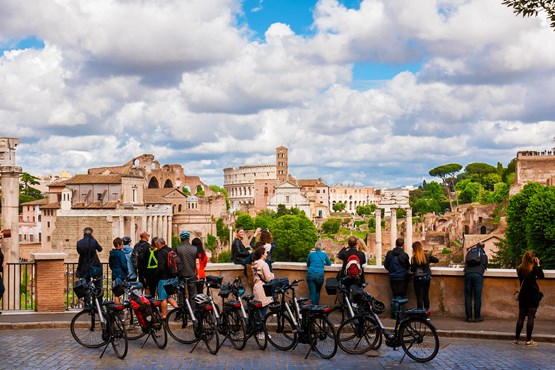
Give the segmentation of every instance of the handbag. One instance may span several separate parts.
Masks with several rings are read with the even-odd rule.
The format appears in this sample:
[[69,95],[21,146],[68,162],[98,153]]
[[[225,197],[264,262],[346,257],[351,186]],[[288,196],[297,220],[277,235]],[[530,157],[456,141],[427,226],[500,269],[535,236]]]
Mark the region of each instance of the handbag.
[[89,276],[95,278],[100,277],[102,274],[102,267],[94,266],[90,266],[89,269]]

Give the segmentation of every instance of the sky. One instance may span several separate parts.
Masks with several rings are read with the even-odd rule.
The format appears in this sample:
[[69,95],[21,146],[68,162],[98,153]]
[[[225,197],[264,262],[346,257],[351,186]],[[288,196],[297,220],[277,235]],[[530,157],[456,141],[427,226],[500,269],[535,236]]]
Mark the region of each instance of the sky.
[[55,0],[38,2],[4,0],[0,1],[0,136],[17,136],[21,141],[16,153],[17,166],[36,176],[62,172],[86,173],[87,168],[122,164],[144,153],[152,153],[161,164],[182,164],[187,175],[198,176],[207,184],[223,185],[223,168],[275,163],[275,148],[283,145],[289,149],[289,172],[298,179],[323,178],[328,185],[343,184],[389,188],[420,184],[431,179],[427,171],[442,164],[482,162],[507,165],[519,150],[546,150],[555,146],[555,33],[544,16],[519,18],[499,0],[164,0]]

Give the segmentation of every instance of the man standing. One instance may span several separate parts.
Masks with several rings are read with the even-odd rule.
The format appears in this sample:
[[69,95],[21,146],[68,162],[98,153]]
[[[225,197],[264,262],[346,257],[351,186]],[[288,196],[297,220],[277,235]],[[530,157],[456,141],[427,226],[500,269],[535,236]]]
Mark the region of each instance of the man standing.
[[[484,320],[481,314],[481,299],[483,284],[483,276],[488,264],[488,258],[484,250],[484,243],[478,243],[475,247],[470,249],[467,253],[465,261],[464,276],[465,307],[466,321],[469,322],[481,322]],[[474,297],[474,320],[472,320],[472,300]]]
[[399,307],[394,301],[395,299],[404,298],[407,296],[409,278],[410,260],[408,255],[404,250],[404,241],[402,238],[398,238],[395,243],[396,247],[394,249],[387,252],[384,263],[384,267],[389,271],[390,285],[392,291],[391,318],[395,318]]
[[91,227],[86,227],[83,232],[84,234],[83,238],[77,242],[77,251],[79,255],[77,270],[76,275],[79,278],[84,278],[89,280],[91,276],[91,272],[95,275],[101,276],[102,272],[102,266],[97,253],[102,251],[102,248],[97,241],[92,235],[93,231]]
[[146,277],[145,279],[149,255],[150,245],[148,239],[150,235],[144,230],[140,235],[140,239],[138,243],[134,246],[131,258],[132,262],[138,276],[138,280],[146,289]]
[[170,268],[167,263],[168,258],[168,254],[171,250],[166,244],[165,240],[162,238],[158,238],[156,241],[158,265],[157,276],[159,280],[157,289],[158,293],[158,297],[161,301],[161,315],[164,320],[167,315],[167,303],[170,303],[173,307],[177,307],[177,304],[174,298],[170,296],[168,296],[164,287],[166,285],[172,283],[173,278],[171,273]]
[[133,282],[135,282],[137,278],[136,270],[131,260],[132,254],[134,250],[134,248],[130,245],[132,241],[132,239],[128,236],[126,236],[122,238],[123,243],[123,247],[122,250],[125,256],[128,270],[128,281]]
[[[338,281],[345,277],[350,276],[350,279],[346,279],[345,286],[349,286],[353,284],[361,286],[365,281],[364,272],[362,267],[366,262],[366,257],[363,252],[357,251],[357,237],[351,236],[348,240],[348,248],[344,248],[338,253],[337,257],[343,261],[341,270],[338,275]],[[354,273],[350,274],[345,270],[353,271],[355,267],[359,269],[360,273],[356,277]],[[351,258],[351,256],[356,256],[358,259],[358,264],[356,259]],[[352,267],[348,267],[348,264],[352,264]]]
[[[189,278],[197,276],[196,269],[198,256],[197,247],[192,245],[189,240],[190,240],[190,233],[185,230],[180,233],[180,237],[181,243],[177,246],[176,251],[178,255],[182,262],[182,268],[179,274],[179,278]],[[188,282],[188,299],[192,298],[193,295],[197,294],[197,286],[195,282]]]

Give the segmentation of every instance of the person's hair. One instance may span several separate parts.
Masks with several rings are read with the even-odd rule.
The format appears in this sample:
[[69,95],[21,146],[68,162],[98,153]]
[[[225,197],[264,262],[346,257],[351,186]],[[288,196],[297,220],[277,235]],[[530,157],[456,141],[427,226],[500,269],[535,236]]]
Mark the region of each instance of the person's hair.
[[147,240],[148,242],[148,238],[149,234],[145,231],[143,231],[140,235],[141,240]]
[[204,259],[206,255],[206,253],[204,249],[203,244],[200,238],[196,237],[191,241],[191,244],[197,248],[202,259]]
[[157,242],[159,238],[157,237],[153,237],[150,244],[151,244],[151,247],[155,247],[155,245]]
[[238,227],[236,230],[236,234],[240,232],[240,231],[244,231],[244,228],[242,227]]
[[427,262],[423,247],[421,243],[422,242],[417,241],[412,244],[413,252],[412,259],[412,263],[414,263],[418,265],[422,265],[426,263]]
[[113,245],[115,249],[116,248],[120,245],[123,245],[123,241],[120,237],[116,237],[113,241]]
[[254,254],[253,261],[260,260],[266,251],[265,247],[264,246],[260,246],[255,249]]
[[367,247],[366,244],[363,239],[359,238],[357,240],[357,244],[359,248],[360,251],[365,252],[367,251]]
[[321,242],[316,242],[315,245],[315,250],[323,250],[323,243]]
[[404,245],[404,240],[401,238],[397,238],[395,242],[396,247],[403,247]]
[[261,247],[265,246],[265,243],[261,241],[259,241],[255,243],[255,249],[259,247]]
[[157,237],[156,243],[163,246],[166,245],[166,242],[164,238],[160,237],[158,239]]
[[353,248],[357,246],[357,238],[354,236],[350,236],[348,240],[348,246],[351,248]]
[[83,234],[86,235],[91,235],[93,233],[93,229],[90,227],[85,227],[83,231]]
[[268,229],[262,229],[261,232],[260,237],[260,241],[264,242],[264,244],[268,244],[272,243],[272,239],[273,241],[271,234]]
[[522,258],[522,263],[518,266],[517,270],[520,271],[523,277],[526,278],[529,276],[534,266],[535,262],[534,257],[535,259],[535,253],[532,251],[526,251]]

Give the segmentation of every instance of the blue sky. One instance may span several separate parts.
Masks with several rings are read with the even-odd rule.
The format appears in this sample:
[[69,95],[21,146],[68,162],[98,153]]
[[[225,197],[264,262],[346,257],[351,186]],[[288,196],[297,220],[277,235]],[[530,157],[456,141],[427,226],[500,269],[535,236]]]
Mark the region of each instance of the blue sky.
[[151,153],[162,163],[182,163],[188,175],[196,175],[209,184],[223,184],[223,167],[273,163],[276,146],[289,147],[290,173],[299,178],[322,178],[330,185],[342,183],[380,187],[395,187],[421,183],[430,169],[443,164],[481,162],[507,165],[519,150],[542,150],[552,148],[555,134],[555,55],[551,49],[555,35],[544,15],[520,19],[499,2],[448,0],[310,0],[178,0],[127,2],[75,0],[68,2],[27,2],[3,0],[0,11],[0,136],[18,136],[22,140],[17,152],[18,164],[31,174],[85,173],[87,168],[120,164],[144,153]]

